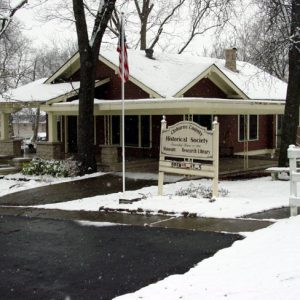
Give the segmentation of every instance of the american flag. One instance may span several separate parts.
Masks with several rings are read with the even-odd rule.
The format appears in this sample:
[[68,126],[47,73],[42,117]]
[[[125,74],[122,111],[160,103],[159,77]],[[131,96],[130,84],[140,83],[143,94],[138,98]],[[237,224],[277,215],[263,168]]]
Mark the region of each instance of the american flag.
[[[117,50],[119,54],[119,69],[118,73],[121,80],[122,79],[123,69],[123,65],[124,67],[124,82],[128,81],[129,75],[129,71],[127,53],[127,47],[124,29],[122,28],[123,26],[122,24],[119,36],[119,40]],[[122,46],[122,40],[124,34],[124,50],[123,48],[124,54],[124,61],[123,63]]]

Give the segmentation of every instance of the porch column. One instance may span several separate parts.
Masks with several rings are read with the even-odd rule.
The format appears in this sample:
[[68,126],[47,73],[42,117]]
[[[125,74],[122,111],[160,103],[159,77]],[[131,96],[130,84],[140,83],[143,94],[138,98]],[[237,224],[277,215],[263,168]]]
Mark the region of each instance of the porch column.
[[9,138],[9,114],[7,113],[2,112],[0,113],[1,125],[1,135],[0,139],[3,140],[8,140]]
[[61,148],[61,142],[58,142],[57,133],[57,116],[52,112],[48,112],[47,114],[48,128],[48,141],[46,142],[38,142],[37,145],[37,156],[43,159],[48,159],[46,160],[55,159],[61,159],[62,157]]
[[48,141],[51,142],[57,142],[57,121],[56,114],[55,116],[52,112],[48,112]]

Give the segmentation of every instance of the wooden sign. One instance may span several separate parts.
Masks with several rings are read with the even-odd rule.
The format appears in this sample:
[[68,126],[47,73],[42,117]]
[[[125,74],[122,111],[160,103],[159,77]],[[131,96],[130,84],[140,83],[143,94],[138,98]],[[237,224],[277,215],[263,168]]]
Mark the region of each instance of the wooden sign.
[[210,131],[194,122],[188,121],[179,122],[167,128],[167,125],[165,117],[163,117],[161,128],[160,154],[159,169],[158,194],[163,195],[163,189],[164,173],[172,173],[186,175],[190,175],[213,178],[213,197],[218,197],[218,179],[219,157],[219,124],[216,118],[213,124],[213,130]]
[[161,142],[163,145],[161,148],[161,155],[168,156],[186,158],[206,159],[211,160],[213,159],[213,141],[212,139],[213,135],[212,131],[208,131],[206,128],[201,126],[196,123],[189,121],[183,121],[171,126],[167,129],[162,129],[161,134]]

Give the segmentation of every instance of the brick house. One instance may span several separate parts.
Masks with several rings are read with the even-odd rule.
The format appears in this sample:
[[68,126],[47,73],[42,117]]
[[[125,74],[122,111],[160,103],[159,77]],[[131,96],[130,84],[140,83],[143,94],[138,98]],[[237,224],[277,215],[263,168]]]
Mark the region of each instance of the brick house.
[[[150,58],[142,51],[128,50],[130,74],[129,80],[125,85],[125,132],[126,158],[130,160],[137,159],[158,159],[161,117],[166,114],[168,125],[188,119],[210,128],[214,116],[218,116],[220,124],[220,156],[272,154],[279,147],[282,116],[284,109],[287,84],[250,64],[236,60],[236,49],[227,49],[225,60],[200,57],[196,56],[159,53]],[[10,99],[18,98],[18,102],[35,101],[41,105],[41,109],[47,113],[48,125],[48,142],[39,144],[37,152],[39,156],[47,158],[63,158],[70,154],[76,152],[79,78],[80,65],[78,52],[49,78],[40,80],[10,92]],[[121,84],[117,75],[118,63],[118,53],[114,50],[101,50],[98,63],[94,107],[94,143],[98,161],[104,165],[111,165],[120,160],[121,130]],[[2,124],[5,124],[6,113],[0,100],[0,112],[2,112]],[[1,139],[5,140],[5,127]]]

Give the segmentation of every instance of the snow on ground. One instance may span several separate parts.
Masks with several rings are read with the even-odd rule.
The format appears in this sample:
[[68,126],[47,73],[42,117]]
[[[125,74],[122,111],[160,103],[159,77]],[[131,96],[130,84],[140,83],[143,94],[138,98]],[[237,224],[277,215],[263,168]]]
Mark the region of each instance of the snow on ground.
[[103,227],[119,226],[123,225],[121,226],[126,226],[126,225],[118,223],[104,222],[87,221],[83,220],[78,220],[80,221],[76,221],[74,222],[82,226],[86,226]]
[[[289,190],[289,181],[272,181],[270,176],[248,180],[228,181],[221,181],[218,187],[227,189],[230,192],[228,196],[217,198],[215,202],[211,202],[205,198],[193,198],[185,196],[174,196],[175,192],[192,184],[196,185],[200,184],[210,186],[212,181],[206,179],[166,184],[164,186],[164,196],[157,196],[157,186],[143,188],[132,192],[120,193],[98,196],[61,203],[41,205],[35,207],[52,209],[73,210],[98,211],[100,207],[104,208],[119,209],[126,209],[135,210],[140,209],[154,213],[158,213],[159,210],[170,212],[180,215],[184,212],[195,213],[199,216],[205,217],[228,218],[233,218],[242,216],[248,214],[284,206],[288,206]],[[141,197],[143,194],[146,198],[132,204],[119,204],[119,198],[130,198]]]
[[143,299],[147,300],[160,298],[166,300],[185,299],[218,300],[216,299],[245,300],[261,299],[266,300],[277,300],[281,299],[290,300],[294,300],[299,299],[300,287],[300,266],[298,262],[300,261],[300,236],[299,232],[300,224],[300,216],[283,220],[267,228],[252,233],[244,240],[235,242],[231,247],[221,250],[212,257],[202,261],[196,266],[183,275],[174,275],[156,283],[148,286],[134,293],[125,295],[115,298],[119,300],[124,300]]
[[8,194],[24,190],[35,188],[52,184],[62,183],[63,182],[79,180],[87,178],[96,177],[106,174],[101,172],[91,174],[82,176],[65,178],[59,177],[45,176],[47,175],[41,176],[34,176],[24,175],[20,173],[8,175],[4,176],[4,178],[0,179],[0,197]]
[[[247,300],[258,299],[270,300],[285,299],[295,300],[299,298],[300,286],[300,267],[297,263],[300,259],[300,236],[299,232],[300,224],[300,216],[279,221],[270,227],[247,234],[244,240],[235,242],[231,247],[220,251],[210,258],[204,260],[184,274],[170,276],[161,281],[143,288],[134,293],[114,298],[120,300],[147,299],[157,299],[157,295],[162,299],[205,299],[228,299],[232,300],[239,299]],[[179,214],[183,212],[197,213],[199,216],[220,218],[229,217],[233,218],[247,214],[288,205],[289,191],[289,181],[272,181],[270,176],[248,180],[228,181],[221,181],[219,187],[229,191],[229,195],[217,198],[215,202],[211,202],[207,199],[174,196],[175,192],[192,184],[195,186],[199,184],[210,186],[212,181],[206,180],[198,180],[173,183],[164,185],[164,196],[157,197],[157,186],[148,187],[136,191],[99,196],[61,203],[37,206],[43,208],[54,208],[70,210],[93,210],[97,211],[99,207],[120,208],[151,210],[156,214],[160,209]],[[47,184],[69,180],[77,180],[83,177],[50,181],[39,181],[33,180],[25,182],[16,180],[17,175],[14,180],[0,180],[0,196],[6,193]],[[147,198],[130,205],[118,204],[120,198],[141,196],[141,194]],[[110,223],[83,222],[78,222],[84,226],[112,226]],[[139,174],[137,178],[141,178]]]

